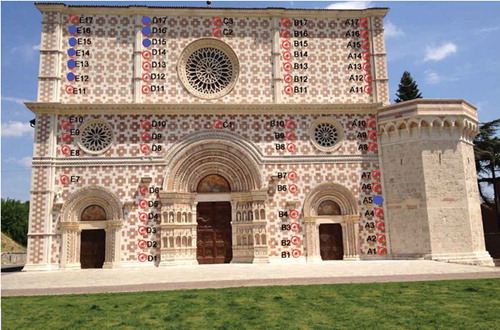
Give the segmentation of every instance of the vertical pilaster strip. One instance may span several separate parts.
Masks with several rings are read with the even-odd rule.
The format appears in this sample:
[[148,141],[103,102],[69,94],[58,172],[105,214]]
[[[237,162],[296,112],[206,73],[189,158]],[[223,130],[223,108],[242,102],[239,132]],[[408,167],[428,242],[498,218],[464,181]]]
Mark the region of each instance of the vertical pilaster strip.
[[142,103],[141,94],[142,96],[141,89],[141,80],[142,66],[141,62],[142,54],[142,36],[141,32],[142,22],[142,15],[134,15],[135,20],[134,27],[135,37],[135,41],[133,59],[134,66],[133,87],[133,103]]
[[276,17],[272,17],[272,53],[272,61],[273,75],[272,79],[273,83],[273,89],[274,103],[282,103],[282,95],[281,91],[283,87],[282,80],[280,76],[281,71],[280,70],[280,18]]

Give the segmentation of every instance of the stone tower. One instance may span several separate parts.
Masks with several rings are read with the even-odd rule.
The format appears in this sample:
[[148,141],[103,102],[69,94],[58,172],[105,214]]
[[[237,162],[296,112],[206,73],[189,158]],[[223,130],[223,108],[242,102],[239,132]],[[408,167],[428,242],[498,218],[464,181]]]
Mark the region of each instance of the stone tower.
[[473,141],[478,132],[477,108],[463,100],[442,100],[420,99],[400,103],[385,107],[379,112],[381,165],[386,199],[387,224],[390,242],[390,252],[395,259],[407,259],[420,258],[459,263],[483,265],[493,265],[492,257],[485,250],[474,158]]

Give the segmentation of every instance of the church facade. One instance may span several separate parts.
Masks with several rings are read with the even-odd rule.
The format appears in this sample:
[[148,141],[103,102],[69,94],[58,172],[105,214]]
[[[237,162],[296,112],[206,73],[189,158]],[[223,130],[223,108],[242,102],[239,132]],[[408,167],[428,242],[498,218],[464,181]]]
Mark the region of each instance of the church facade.
[[390,105],[389,98],[383,20],[388,8],[353,10],[239,9],[126,6],[77,6],[51,3],[36,5],[43,15],[37,102],[25,103],[36,116],[26,271],[37,270],[163,266],[216,263],[323,262],[327,260],[424,259],[492,266],[492,259],[485,251],[472,141],[478,131],[477,108],[463,100],[421,99]]

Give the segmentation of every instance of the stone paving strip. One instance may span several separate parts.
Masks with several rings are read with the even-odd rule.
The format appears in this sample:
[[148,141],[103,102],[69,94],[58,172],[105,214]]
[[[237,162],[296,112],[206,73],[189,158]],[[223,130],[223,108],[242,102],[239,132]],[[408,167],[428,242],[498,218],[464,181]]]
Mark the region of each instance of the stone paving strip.
[[274,285],[329,284],[340,283],[362,283],[441,280],[487,278],[500,278],[500,267],[484,267],[427,261],[343,261],[312,263],[280,264],[229,264],[182,266],[159,268],[154,267],[136,268],[73,270],[62,271],[2,273],[2,296],[93,293],[172,290]]

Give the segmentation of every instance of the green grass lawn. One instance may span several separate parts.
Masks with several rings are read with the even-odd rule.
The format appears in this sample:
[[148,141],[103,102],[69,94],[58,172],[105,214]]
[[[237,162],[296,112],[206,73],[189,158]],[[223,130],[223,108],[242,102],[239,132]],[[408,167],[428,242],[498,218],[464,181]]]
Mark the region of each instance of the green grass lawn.
[[202,329],[338,329],[342,328],[359,329],[500,329],[500,279],[389,283],[261,287],[153,292],[76,295],[15,297],[2,298],[2,325],[4,329],[47,329],[90,328],[97,329],[112,327],[131,329],[135,328]]

